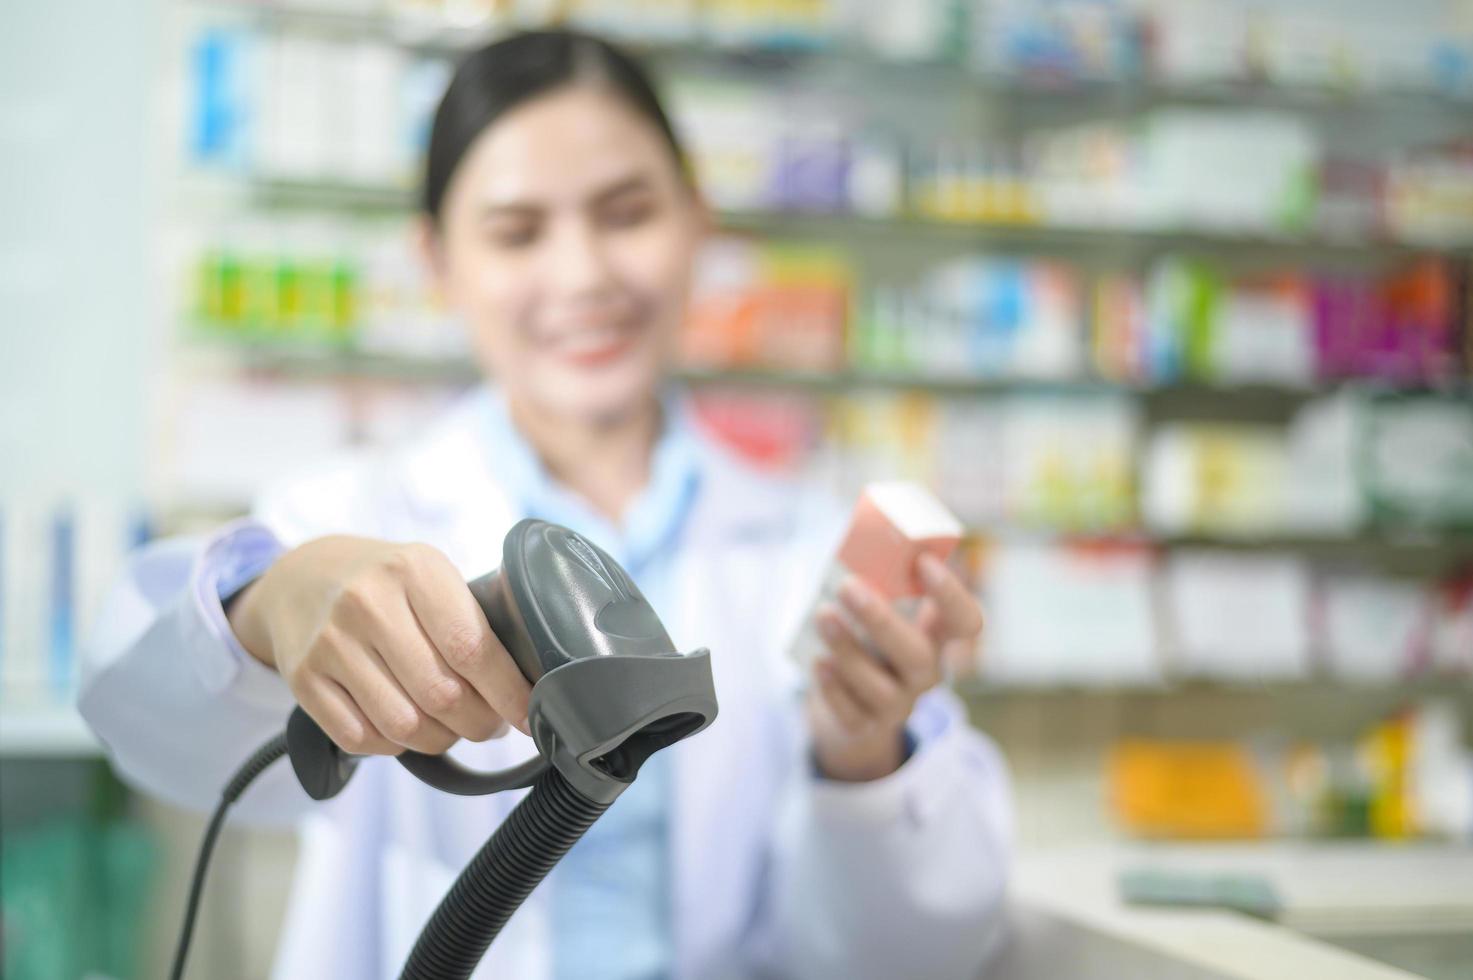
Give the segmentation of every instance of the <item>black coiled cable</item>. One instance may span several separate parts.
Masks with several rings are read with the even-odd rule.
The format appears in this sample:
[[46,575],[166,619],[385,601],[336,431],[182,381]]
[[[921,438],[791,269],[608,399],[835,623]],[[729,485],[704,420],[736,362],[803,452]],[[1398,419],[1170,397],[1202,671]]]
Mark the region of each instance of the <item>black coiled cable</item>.
[[464,980],[469,977],[500,930],[535,887],[610,805],[589,800],[575,789],[558,770],[549,768],[462,872],[422,932],[402,972],[400,980]]
[[287,753],[286,733],[282,733],[261,746],[237,771],[226,786],[206,830],[196,862],[183,924],[170,975],[172,980],[181,980],[201,896],[208,863],[229,806],[235,802],[253,780],[270,765]]
[[[421,934],[401,974],[401,980],[467,980],[510,916],[611,804],[593,801],[576,790],[556,768],[547,767],[532,785],[530,793],[516,806],[459,876]],[[210,821],[197,858],[181,931],[170,975],[172,980],[182,980],[208,864],[229,807],[268,766],[288,753],[288,735],[284,732],[264,744],[232,776]],[[523,765],[514,771],[531,773],[532,767]]]

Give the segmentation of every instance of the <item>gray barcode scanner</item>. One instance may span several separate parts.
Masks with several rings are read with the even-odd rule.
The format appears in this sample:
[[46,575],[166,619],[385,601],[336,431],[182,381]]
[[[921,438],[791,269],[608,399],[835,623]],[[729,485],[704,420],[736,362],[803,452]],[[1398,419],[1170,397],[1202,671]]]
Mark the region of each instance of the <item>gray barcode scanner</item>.
[[[468,584],[492,628],[532,686],[528,723],[538,754],[507,770],[477,773],[446,756],[406,751],[395,758],[422,782],[453,795],[482,795],[514,788],[532,788],[459,876],[422,932],[400,976],[406,980],[468,978],[504,924],[531,891],[635,777],[651,754],[710,725],[718,712],[707,649],[678,653],[656,614],[624,570],[603,551],[567,528],[530,518],[515,525],[504,538],[502,567]],[[300,706],[292,712],[285,731],[250,757],[227,786],[202,844],[172,976],[180,979],[207,861],[226,809],[267,765],[286,753],[304,790],[316,800],[331,798],[343,789],[363,757],[344,753]]]

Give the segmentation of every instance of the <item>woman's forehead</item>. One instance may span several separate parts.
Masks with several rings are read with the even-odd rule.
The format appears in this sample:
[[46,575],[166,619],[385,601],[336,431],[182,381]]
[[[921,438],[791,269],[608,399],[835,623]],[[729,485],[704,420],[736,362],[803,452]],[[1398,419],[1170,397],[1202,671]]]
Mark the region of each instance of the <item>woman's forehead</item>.
[[452,195],[478,212],[497,207],[579,205],[637,176],[654,182],[677,177],[676,161],[655,124],[614,93],[589,85],[568,86],[530,100],[506,113],[477,137],[458,170]]

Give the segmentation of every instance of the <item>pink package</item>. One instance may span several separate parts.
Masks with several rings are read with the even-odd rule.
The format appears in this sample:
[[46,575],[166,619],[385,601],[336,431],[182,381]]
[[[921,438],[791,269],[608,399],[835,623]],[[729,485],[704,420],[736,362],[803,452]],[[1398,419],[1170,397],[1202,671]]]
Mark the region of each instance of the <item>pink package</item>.
[[825,647],[817,633],[814,615],[819,604],[837,600],[837,589],[847,575],[855,574],[881,594],[895,602],[920,596],[925,589],[919,576],[918,558],[928,552],[944,562],[956,548],[963,533],[962,525],[938,499],[920,484],[902,481],[868,484],[859,498],[834,562],[830,566],[792,650],[792,657],[806,667]]

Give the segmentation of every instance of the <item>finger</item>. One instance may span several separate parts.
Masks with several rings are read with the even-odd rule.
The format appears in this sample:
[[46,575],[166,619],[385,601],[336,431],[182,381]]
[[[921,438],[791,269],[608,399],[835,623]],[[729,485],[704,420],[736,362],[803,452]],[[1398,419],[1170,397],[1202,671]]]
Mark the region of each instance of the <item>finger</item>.
[[[415,616],[449,668],[469,682],[493,710],[525,734],[530,734],[527,722],[531,686],[492,629],[475,598],[448,560],[438,552],[433,552],[424,559],[431,564],[427,573],[411,575],[407,590]],[[458,588],[436,587],[435,582],[448,583],[447,569]]]
[[838,676],[832,664],[826,658],[815,661],[814,670],[819,696],[843,729],[853,735],[862,735],[869,731],[874,725]]
[[395,637],[381,647],[396,678],[419,707],[460,737],[482,742],[506,732],[507,724],[468,681],[449,667],[425,631],[406,599],[394,622]]
[[947,637],[941,627],[939,610],[936,601],[928,595],[921,599],[916,618],[917,626],[940,647],[943,677],[948,679],[969,674],[974,670],[979,648],[978,638],[962,639],[952,639]]
[[929,595],[937,602],[940,632],[948,638],[959,639],[970,639],[980,635],[983,625],[980,605],[967,587],[956,574],[934,555],[927,553],[918,558],[922,580]]
[[820,629],[833,652],[830,662],[840,681],[866,714],[878,722],[886,722],[898,720],[907,713],[906,708],[909,699],[899,680],[856,642],[836,616],[819,618]]
[[438,721],[456,736],[481,741],[505,731],[505,723],[466,680],[449,668],[419,623],[401,587],[377,601],[361,601],[345,604],[343,610],[355,635],[361,637],[379,653],[387,668],[419,710]]
[[934,641],[939,642],[941,638],[940,634],[940,615],[936,600],[929,596],[923,596],[917,606],[914,622],[917,628]]
[[347,753],[362,755],[397,755],[404,748],[384,737],[337,682],[327,677],[319,675],[307,683],[297,694],[299,703],[333,741]]
[[914,624],[908,621],[876,592],[852,575],[840,586],[839,595],[845,606],[853,615],[896,672],[911,690],[922,690],[932,685],[937,668],[937,650],[929,638]]
[[816,613],[816,625],[827,649],[833,654],[857,654],[866,658],[897,679],[904,680],[895,667],[880,649],[876,648],[861,626],[853,623],[841,609],[832,603],[822,603]]
[[458,738],[441,723],[423,712],[404,690],[379,652],[364,646],[361,653],[345,673],[332,675],[347,691],[380,733],[398,745],[428,754],[439,754],[453,745]]

